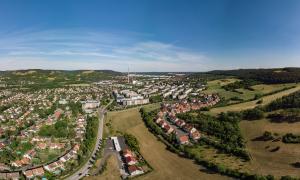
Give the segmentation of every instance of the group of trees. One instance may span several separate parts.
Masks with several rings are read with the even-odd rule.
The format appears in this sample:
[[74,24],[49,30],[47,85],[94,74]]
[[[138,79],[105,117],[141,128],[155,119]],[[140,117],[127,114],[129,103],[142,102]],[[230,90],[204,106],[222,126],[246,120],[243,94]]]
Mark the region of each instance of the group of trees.
[[38,113],[40,118],[44,119],[48,117],[50,115],[54,114],[54,113],[56,109],[56,105],[52,105],[49,109],[43,109],[35,108],[35,112]]
[[287,122],[291,123],[298,122],[300,121],[300,109],[292,108],[290,109],[288,109],[282,110],[278,112],[272,113],[268,115],[268,118],[270,118],[272,122],[276,122],[280,123],[281,122]]
[[137,140],[135,136],[131,135],[132,134],[125,133],[124,136],[126,143],[130,148],[131,149],[134,151],[139,152],[140,149],[138,140]]
[[155,96],[151,96],[149,99],[150,102],[153,103],[162,102],[163,100],[163,99],[162,95],[157,95]]
[[272,102],[268,105],[266,106],[266,110],[268,111],[272,111],[280,109],[295,108],[300,108],[300,90],[289,95],[283,97]]
[[87,117],[87,121],[85,137],[81,146],[81,150],[83,155],[85,155],[89,152],[91,152],[95,142],[97,136],[98,126],[98,118],[94,116],[90,117],[91,116]]
[[264,116],[264,112],[262,108],[258,107],[255,108],[246,110],[245,110],[241,112],[242,119],[249,120],[255,120],[262,119]]
[[222,86],[225,90],[230,91],[235,91],[237,89],[244,88],[242,89],[247,89],[253,91],[253,90],[251,86],[258,84],[260,83],[256,81],[251,79],[245,79],[241,81],[238,81]]
[[2,105],[4,106],[0,106],[0,113],[1,113],[6,110],[10,108],[12,106],[10,105]]
[[38,133],[40,135],[38,136],[47,137],[64,138],[74,138],[75,136],[75,132],[73,128],[70,128],[70,125],[69,125],[67,120],[64,119],[64,120],[57,121],[55,124],[51,125],[46,125],[42,126]]
[[291,133],[288,133],[282,137],[282,141],[285,143],[300,143],[300,136],[299,135],[295,135]]
[[241,115],[238,113],[229,112],[227,113],[222,113],[216,117],[205,114],[200,112],[195,115],[195,113],[185,113],[176,115],[181,119],[185,120],[185,122],[192,124],[196,128],[200,130],[201,132],[206,133],[207,137],[202,136],[201,141],[199,141],[213,146],[218,149],[224,152],[233,154],[241,157],[249,161],[249,154],[244,150],[245,144],[238,124],[241,119]]
[[72,111],[73,116],[75,116],[75,117],[79,114],[83,114],[82,108],[82,104],[78,101],[77,102],[71,101],[68,103],[68,105]]

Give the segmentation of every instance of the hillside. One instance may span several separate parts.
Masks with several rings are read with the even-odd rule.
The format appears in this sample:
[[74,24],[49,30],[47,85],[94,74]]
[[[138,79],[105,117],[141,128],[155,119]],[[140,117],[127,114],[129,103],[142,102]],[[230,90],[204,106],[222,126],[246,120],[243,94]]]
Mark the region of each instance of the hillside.
[[5,71],[0,71],[0,75],[3,80],[10,86],[14,86],[23,85],[27,87],[33,87],[37,86],[42,87],[56,87],[61,85],[77,83],[86,83],[95,82],[101,80],[105,80],[112,79],[117,76],[123,75],[122,73],[110,70],[76,70],[72,71],[62,70],[50,70],[32,69],[27,70]]
[[300,68],[292,67],[294,68],[286,68],[266,69],[247,69],[227,70],[219,70],[208,72],[208,74],[216,75],[220,75],[235,76],[242,79],[251,79],[257,81],[258,81],[269,84],[280,83],[292,83],[299,82],[300,80]]

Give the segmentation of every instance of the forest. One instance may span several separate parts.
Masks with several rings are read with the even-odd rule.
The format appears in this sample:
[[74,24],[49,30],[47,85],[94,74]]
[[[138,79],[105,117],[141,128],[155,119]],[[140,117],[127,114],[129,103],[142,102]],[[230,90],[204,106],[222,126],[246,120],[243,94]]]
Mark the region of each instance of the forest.
[[295,83],[300,81],[300,68],[277,68],[275,69],[248,69],[226,70],[217,70],[204,73],[197,73],[193,74],[193,77],[197,77],[201,78],[210,77],[227,76],[233,76],[239,78],[243,80],[252,80],[267,84],[289,83]]

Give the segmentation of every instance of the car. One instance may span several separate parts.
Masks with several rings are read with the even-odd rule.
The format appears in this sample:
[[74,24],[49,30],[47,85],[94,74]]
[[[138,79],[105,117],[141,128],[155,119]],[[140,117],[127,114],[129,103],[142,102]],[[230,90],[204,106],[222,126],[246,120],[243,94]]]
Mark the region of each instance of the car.
[[78,176],[81,176],[82,174],[83,173],[79,173]]

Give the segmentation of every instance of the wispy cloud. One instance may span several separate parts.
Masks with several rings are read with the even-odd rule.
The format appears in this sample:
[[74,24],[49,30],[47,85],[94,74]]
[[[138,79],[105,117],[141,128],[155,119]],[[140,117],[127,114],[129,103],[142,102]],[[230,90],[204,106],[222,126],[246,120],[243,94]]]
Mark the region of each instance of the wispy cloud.
[[154,41],[141,34],[127,33],[112,33],[91,31],[84,29],[68,29],[70,30],[24,31],[9,33],[4,33],[0,34],[0,69],[4,70],[9,69],[41,68],[46,69],[111,69],[121,71],[125,71],[129,64],[135,71],[195,71],[208,70],[213,68],[210,59],[205,54],[180,47],[170,43]]

